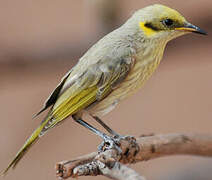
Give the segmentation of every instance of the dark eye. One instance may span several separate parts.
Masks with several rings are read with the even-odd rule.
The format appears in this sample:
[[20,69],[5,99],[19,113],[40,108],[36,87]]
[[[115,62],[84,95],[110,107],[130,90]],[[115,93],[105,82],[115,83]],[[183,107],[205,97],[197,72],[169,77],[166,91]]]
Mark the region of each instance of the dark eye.
[[172,21],[174,20],[169,19],[165,19],[164,21],[163,19],[163,24],[169,27],[170,26],[172,26],[174,22]]

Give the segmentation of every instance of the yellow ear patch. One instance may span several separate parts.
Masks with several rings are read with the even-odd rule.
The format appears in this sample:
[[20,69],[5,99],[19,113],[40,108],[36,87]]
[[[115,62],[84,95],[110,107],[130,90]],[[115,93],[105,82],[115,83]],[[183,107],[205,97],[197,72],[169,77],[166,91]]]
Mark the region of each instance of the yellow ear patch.
[[146,36],[151,36],[155,34],[157,32],[152,29],[148,27],[146,27],[144,22],[139,22],[139,26],[143,31]]

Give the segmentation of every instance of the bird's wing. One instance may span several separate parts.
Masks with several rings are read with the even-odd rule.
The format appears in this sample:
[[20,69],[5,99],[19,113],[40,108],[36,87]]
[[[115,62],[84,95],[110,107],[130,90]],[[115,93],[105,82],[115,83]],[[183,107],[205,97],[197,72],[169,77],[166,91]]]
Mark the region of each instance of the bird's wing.
[[70,70],[62,79],[60,83],[58,85],[50,95],[45,102],[43,108],[37,113],[33,116],[35,118],[36,117],[44,111],[55,103],[62,88],[64,84],[69,76],[71,72]]
[[[45,126],[41,133],[41,134],[45,133],[48,129],[53,127],[60,122],[69,116],[74,114],[83,109],[87,107],[96,101],[101,101],[105,97],[124,80],[130,71],[133,63],[133,58],[129,57],[123,58],[117,60],[101,61],[96,64],[87,67],[85,72],[81,73],[76,79],[74,83],[72,83],[70,87],[66,87],[66,82],[64,83],[63,87],[65,87],[65,91],[59,95],[56,101],[49,114],[52,118],[48,118],[48,122]],[[77,76],[77,74],[71,75],[69,76]]]
[[103,64],[99,66],[101,73],[101,77],[97,85],[98,87],[96,98],[97,101],[100,101],[106,96],[113,90],[118,87],[121,83],[127,76],[134,63],[134,58],[130,57],[124,57],[126,58],[119,59],[110,63],[107,64],[103,63]]

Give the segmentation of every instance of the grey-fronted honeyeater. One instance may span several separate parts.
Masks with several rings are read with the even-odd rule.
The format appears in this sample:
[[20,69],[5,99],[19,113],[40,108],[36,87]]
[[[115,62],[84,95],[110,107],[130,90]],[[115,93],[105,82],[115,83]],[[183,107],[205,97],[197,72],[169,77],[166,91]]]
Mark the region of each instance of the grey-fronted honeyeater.
[[162,58],[164,50],[167,42],[175,38],[191,32],[202,34],[207,34],[204,31],[188,22],[182,15],[175,10],[162,5],[156,4],[141,9],[134,13],[122,26],[105,36],[94,45],[80,58],[78,62],[65,76],[47,100],[43,108],[38,114],[50,107],[48,114],[38,127],[27,140],[3,173],[4,174],[12,167],[14,168],[32,144],[33,144],[49,130],[59,124],[70,116],[77,122],[93,131],[95,133],[103,138],[105,134],[83,121],[83,114],[87,113],[90,115],[108,130],[112,134],[116,133],[111,129],[98,118],[109,112],[123,99],[137,91],[153,73],[158,66]]

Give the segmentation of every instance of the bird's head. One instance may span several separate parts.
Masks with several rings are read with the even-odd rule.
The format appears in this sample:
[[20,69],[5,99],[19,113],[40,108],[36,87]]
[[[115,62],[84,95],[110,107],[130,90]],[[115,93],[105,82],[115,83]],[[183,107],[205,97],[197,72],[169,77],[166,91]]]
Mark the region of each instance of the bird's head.
[[140,10],[139,10],[134,14],[132,18],[134,22],[137,26],[139,31],[147,38],[152,39],[163,39],[167,42],[172,39],[173,39],[184,34],[192,32],[201,34],[206,35],[206,32],[202,30],[198,27],[193,25],[186,20],[180,13],[175,10],[170,8],[163,5],[155,4],[156,5],[149,6]]

